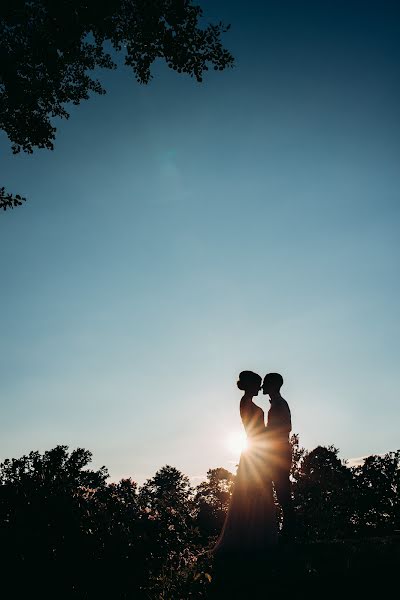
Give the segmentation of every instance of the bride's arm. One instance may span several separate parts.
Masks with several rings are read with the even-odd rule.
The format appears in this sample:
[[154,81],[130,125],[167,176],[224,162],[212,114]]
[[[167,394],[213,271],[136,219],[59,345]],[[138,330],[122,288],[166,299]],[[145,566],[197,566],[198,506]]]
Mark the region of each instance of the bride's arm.
[[246,431],[247,432],[250,426],[252,418],[251,403],[251,399],[245,395],[241,398],[240,405],[240,414],[243,425]]

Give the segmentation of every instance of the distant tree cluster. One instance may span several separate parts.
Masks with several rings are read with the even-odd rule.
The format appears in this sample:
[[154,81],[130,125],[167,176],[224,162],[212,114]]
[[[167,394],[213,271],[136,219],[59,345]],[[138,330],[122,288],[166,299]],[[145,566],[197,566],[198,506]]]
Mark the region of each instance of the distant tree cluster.
[[[210,577],[205,552],[215,540],[223,524],[234,482],[234,475],[223,468],[210,469],[204,482],[194,488],[187,477],[173,467],[166,465],[140,487],[130,479],[123,479],[117,483],[107,483],[108,473],[104,467],[96,471],[88,468],[92,454],[83,448],[69,452],[65,445],[43,453],[33,452],[18,459],[5,460],[0,466],[0,514],[1,564],[6,569],[19,564],[26,576],[13,583],[16,598],[24,594],[34,581],[54,589],[68,590],[67,597],[93,597],[108,594],[112,597],[159,598],[205,598]],[[298,540],[306,541],[342,539],[391,534],[399,527],[400,451],[369,457],[360,466],[349,468],[338,457],[338,450],[333,447],[318,447],[309,453],[300,447],[297,436],[292,436],[294,455],[293,486],[298,522]]]
[[[14,154],[23,151],[31,153],[35,147],[53,149],[56,130],[54,117],[69,118],[68,104],[78,105],[93,93],[104,94],[105,90],[98,79],[91,76],[95,69],[116,69],[115,57],[120,54],[138,82],[145,84],[151,79],[151,67],[158,58],[164,60],[168,67],[180,73],[185,73],[200,82],[205,72],[211,68],[218,71],[233,65],[233,56],[222,45],[221,36],[229,27],[220,22],[213,24],[204,24],[202,8],[188,0],[109,0],[102,2],[95,0],[3,0],[0,4],[0,128],[8,135]],[[3,191],[0,195],[0,208],[7,209],[21,204],[21,197]]]
[[299,448],[297,435],[292,437],[295,459],[292,471],[294,500],[296,506],[299,538],[305,540],[327,540],[371,536],[389,535],[400,529],[400,450],[382,455],[376,455],[365,458],[359,466],[349,467],[338,458],[338,449],[333,446],[324,447],[320,446],[309,452]]

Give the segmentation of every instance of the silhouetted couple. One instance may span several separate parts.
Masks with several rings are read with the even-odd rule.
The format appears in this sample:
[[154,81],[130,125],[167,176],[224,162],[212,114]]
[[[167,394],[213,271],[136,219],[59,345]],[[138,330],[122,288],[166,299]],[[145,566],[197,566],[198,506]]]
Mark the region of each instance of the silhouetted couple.
[[[291,428],[291,416],[288,404],[280,392],[283,382],[282,376],[276,372],[267,374],[263,382],[259,375],[251,371],[242,371],[237,384],[238,388],[245,392],[240,402],[240,414],[247,436],[248,444],[240,459],[230,504],[223,529],[214,551],[260,551],[275,543],[278,538],[278,526],[273,494],[273,485],[283,513],[283,526],[281,532],[282,539],[290,539],[293,528],[293,510],[289,475],[291,467],[292,455],[289,439]],[[264,411],[252,401],[258,394],[261,388],[269,397],[271,405],[268,414],[267,426],[264,421]]]

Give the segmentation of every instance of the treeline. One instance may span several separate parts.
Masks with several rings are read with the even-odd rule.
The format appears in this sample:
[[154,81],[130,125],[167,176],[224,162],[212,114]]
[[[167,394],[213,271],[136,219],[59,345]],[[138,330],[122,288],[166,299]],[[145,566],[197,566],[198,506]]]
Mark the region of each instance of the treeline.
[[[91,470],[88,466],[93,455],[81,448],[69,452],[67,446],[58,446],[42,454],[33,452],[18,459],[5,460],[0,466],[0,517],[1,563],[5,571],[24,574],[12,580],[14,597],[23,596],[34,588],[61,597],[91,597],[98,596],[148,598],[200,598],[206,596],[210,580],[210,559],[205,552],[213,543],[222,526],[234,482],[234,475],[223,468],[210,469],[204,482],[196,487],[191,486],[189,478],[173,467],[166,465],[140,487],[131,478],[107,484],[107,469]],[[366,458],[361,466],[349,467],[338,458],[336,447],[318,447],[309,452],[300,447],[298,437],[292,436],[294,462],[292,472],[294,498],[297,516],[297,543],[377,536],[389,536],[400,529],[400,451]]]

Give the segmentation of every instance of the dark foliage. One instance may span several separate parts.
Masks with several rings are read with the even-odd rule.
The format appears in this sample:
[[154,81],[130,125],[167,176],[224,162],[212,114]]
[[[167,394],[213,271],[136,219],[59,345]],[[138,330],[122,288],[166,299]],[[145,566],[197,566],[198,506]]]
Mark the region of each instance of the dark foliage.
[[343,538],[352,533],[351,520],[354,510],[354,497],[352,473],[342,462],[338,457],[338,449],[331,447],[319,447],[304,455],[298,470],[298,478],[294,485],[294,496],[297,510],[298,534],[301,538],[309,540]]
[[211,572],[212,578],[208,593],[208,598],[218,600],[224,599],[265,598],[284,600],[332,600],[358,598],[365,600],[394,597],[398,588],[398,566],[400,559],[400,539],[393,536],[382,538],[372,538],[336,541],[326,541],[285,545],[279,545],[270,553],[259,555],[233,556],[215,561]]
[[223,468],[210,469],[207,473],[207,480],[200,484],[197,488],[195,502],[197,511],[196,522],[202,535],[202,539],[207,543],[210,537],[218,536],[222,528],[227,511],[235,477],[232,473]]
[[4,187],[0,187],[0,209],[6,210],[8,208],[14,209],[12,208],[22,205],[23,202],[26,201],[26,198],[22,197],[18,194],[16,195],[6,192]]
[[362,465],[352,468],[352,472],[355,491],[355,508],[352,518],[352,524],[355,532],[359,535],[381,535],[393,531],[400,531],[400,451],[388,453],[383,456],[370,456],[365,459]]
[[388,453],[382,456],[369,456],[359,466],[350,468],[338,458],[338,449],[332,446],[326,447],[319,447],[310,452],[303,452],[299,462],[294,464],[295,478],[293,485],[293,493],[296,507],[298,526],[297,536],[301,540],[307,541],[342,539],[350,537],[389,535],[400,528],[400,451]]
[[[97,68],[115,69],[116,64],[106,46],[112,49],[113,54],[122,53],[126,64],[138,82],[145,84],[151,79],[151,67],[158,58],[164,60],[170,68],[180,73],[185,73],[199,81],[210,67],[217,71],[233,65],[233,56],[222,46],[221,35],[230,28],[220,23],[201,26],[203,14],[200,6],[195,5],[189,0],[112,0],[103,3],[97,0],[3,0],[0,5],[0,129],[4,130],[10,139],[14,154],[22,150],[31,154],[34,147],[52,149],[56,131],[54,117],[69,118],[66,106],[70,103],[77,105],[89,98],[91,93],[104,94],[105,90],[99,81],[89,74]],[[15,202],[2,207],[16,206]]]
[[[202,598],[214,593],[219,597],[228,584],[223,569],[228,569],[232,594],[240,589],[239,576],[254,568],[254,559],[249,565],[213,565],[206,551],[215,541],[226,513],[235,475],[222,468],[208,470],[206,480],[194,489],[186,476],[171,466],[165,466],[139,488],[130,478],[107,484],[107,471],[104,467],[98,470],[88,469],[92,454],[82,448],[69,452],[65,445],[43,453],[33,452],[18,459],[7,460],[0,465],[0,560],[5,572],[24,573],[24,577],[11,577],[13,597],[55,597],[83,597],[148,598],[169,599]],[[272,557],[255,557],[258,563],[268,564],[270,587],[279,586],[283,578],[288,586],[288,598],[294,594],[289,587],[304,580],[305,589],[321,592],[319,586],[336,572],[345,578],[376,566],[388,570],[398,554],[399,546],[392,541],[399,526],[399,495],[400,451],[367,458],[360,466],[349,468],[338,457],[335,447],[319,447],[309,453],[301,448],[297,436],[292,436],[294,454],[293,489],[298,521],[297,539],[294,546],[277,548]],[[261,570],[259,584],[261,588],[265,570]]]

